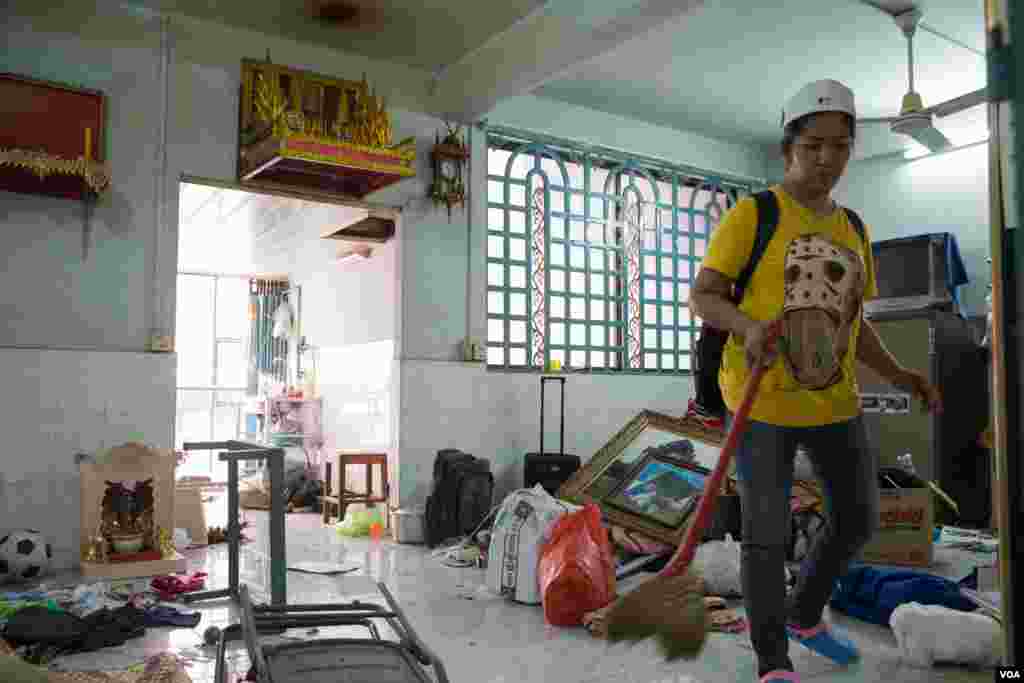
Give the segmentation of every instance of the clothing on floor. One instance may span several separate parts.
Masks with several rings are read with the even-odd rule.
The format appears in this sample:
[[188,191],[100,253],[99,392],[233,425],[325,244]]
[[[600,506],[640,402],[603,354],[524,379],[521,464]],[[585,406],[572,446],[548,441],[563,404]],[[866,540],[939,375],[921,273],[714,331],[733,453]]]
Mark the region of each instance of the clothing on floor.
[[152,578],[151,587],[160,595],[160,599],[169,601],[183,593],[202,590],[205,586],[205,578],[208,574],[204,572],[195,572],[188,575],[168,575]]
[[831,607],[850,616],[879,625],[888,626],[893,613],[900,605],[913,602],[923,605],[938,605],[961,611],[974,611],[977,606],[961,594],[960,587],[970,587],[972,576],[976,587],[976,575],[969,576],[959,584],[948,579],[913,570],[891,569],[857,565],[840,578],[830,601]]
[[173,626],[187,628],[193,628],[197,626],[201,620],[201,614],[198,612],[191,612],[191,613],[180,611],[172,607],[164,605],[155,605],[144,610],[144,623],[148,627]]
[[129,605],[112,610],[105,608],[91,614],[84,618],[88,631],[79,647],[80,651],[89,651],[121,645],[131,639],[144,635],[145,631],[145,616],[143,611]]
[[46,649],[54,649],[62,654],[92,651],[108,647],[118,646],[145,633],[145,616],[143,611],[130,606],[113,609],[102,608],[83,618],[64,612],[54,612],[45,608],[31,607],[19,611],[9,621],[4,632],[4,638],[16,645],[37,646]]
[[4,624],[17,612],[27,607],[39,607],[47,609],[51,611],[62,611],[55,601],[51,600],[45,600],[41,601],[13,601],[15,602],[0,601],[0,625]]
[[51,596],[45,592],[39,591],[27,591],[25,592],[8,592],[0,593],[0,601],[12,602],[25,601],[41,602],[45,601]]
[[[878,516],[877,455],[869,446],[861,417],[853,420],[816,427],[783,427],[750,420],[738,446],[736,460],[743,515],[741,579],[747,616],[761,675],[775,669],[793,669],[788,653],[787,620],[807,629],[817,625],[837,579],[873,533]],[[817,468],[825,489],[827,522],[802,563],[796,584],[787,601],[785,570],[787,538],[791,530],[790,503],[794,456],[799,443]]]
[[120,605],[111,604],[106,588],[102,582],[96,582],[87,584],[82,584],[75,587],[70,597],[69,611],[79,617],[84,617],[104,607],[115,607]]
[[70,613],[51,611],[45,607],[31,606],[20,610],[13,614],[7,623],[4,632],[4,638],[14,645],[49,644],[61,646],[68,645],[82,638],[87,628],[84,620]]

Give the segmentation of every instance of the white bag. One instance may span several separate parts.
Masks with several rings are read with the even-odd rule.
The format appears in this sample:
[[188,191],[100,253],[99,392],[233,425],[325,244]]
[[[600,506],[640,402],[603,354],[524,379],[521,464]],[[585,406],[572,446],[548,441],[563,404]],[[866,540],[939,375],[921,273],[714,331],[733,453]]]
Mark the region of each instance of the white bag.
[[[705,595],[724,597],[742,597],[741,564],[741,544],[733,539],[732,534],[726,534],[725,539],[708,541],[699,546],[691,563],[691,567],[702,575]],[[791,572],[787,566],[785,572],[787,584],[791,581]]]
[[691,567],[702,575],[706,595],[730,597],[743,595],[740,577],[741,563],[741,548],[739,543],[733,540],[731,534],[727,534],[725,540],[719,541],[712,540],[698,546]]
[[914,602],[898,605],[890,617],[890,626],[895,636],[903,659],[907,662],[920,667],[928,668],[937,663],[953,663],[991,668],[1001,663],[1003,652],[1002,629],[999,623],[990,617],[976,612],[964,612],[936,605],[924,605]]
[[548,538],[552,526],[564,514],[580,509],[580,507],[554,498],[538,484],[531,489],[519,489],[508,495],[501,504],[491,532],[486,578],[487,588],[492,592],[522,603],[531,604],[541,604],[541,599],[537,571],[541,548]]

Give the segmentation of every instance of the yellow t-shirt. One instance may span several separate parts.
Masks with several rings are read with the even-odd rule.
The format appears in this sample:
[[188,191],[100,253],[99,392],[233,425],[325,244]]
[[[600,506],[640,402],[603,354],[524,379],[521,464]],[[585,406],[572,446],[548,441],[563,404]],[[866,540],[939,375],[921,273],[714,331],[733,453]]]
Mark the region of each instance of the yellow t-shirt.
[[[865,271],[863,299],[877,297],[875,271],[870,249],[870,233],[865,225],[865,240],[861,238],[840,207],[827,217],[819,217],[810,209],[798,203],[779,186],[773,186],[779,205],[779,223],[751,278],[738,309],[754,320],[767,321],[779,318],[784,310],[786,253],[791,242],[800,236],[816,234],[850,249],[861,258]],[[841,362],[842,376],[836,384],[821,390],[810,390],[799,385],[790,373],[780,356],[765,373],[749,419],[782,426],[819,426],[853,419],[861,412],[855,371],[857,339],[860,331],[860,317],[852,324],[849,347]],[[729,210],[713,233],[702,265],[735,280],[748,262],[753,248],[758,218],[754,197],[746,197]],[[719,381],[725,404],[733,413],[740,405],[749,375],[742,343],[731,334],[724,349]]]

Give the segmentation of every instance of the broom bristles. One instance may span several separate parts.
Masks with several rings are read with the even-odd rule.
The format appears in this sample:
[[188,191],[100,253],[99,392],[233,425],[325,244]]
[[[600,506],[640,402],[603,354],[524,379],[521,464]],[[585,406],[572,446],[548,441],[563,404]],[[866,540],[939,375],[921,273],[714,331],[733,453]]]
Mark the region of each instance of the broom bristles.
[[706,640],[707,632],[707,618],[703,592],[703,583],[698,574],[688,573],[670,577],[656,577],[648,581],[616,602],[607,613],[606,624],[608,640],[612,642],[628,641],[635,642],[655,636],[663,656],[670,661],[682,658],[692,659],[699,655]]
[[[659,575],[625,596],[607,614],[608,639],[614,642],[624,640],[637,641],[656,635],[663,654],[667,659],[692,658],[699,654],[705,642],[708,628],[702,581],[698,575],[687,571],[709,520],[712,506],[717,499],[724,476],[745,424],[766,368],[762,366],[754,369],[746,385],[744,398],[736,412],[715,468],[705,483],[704,492],[682,544]],[[779,336],[781,323],[776,320],[769,331],[769,341],[774,342]]]

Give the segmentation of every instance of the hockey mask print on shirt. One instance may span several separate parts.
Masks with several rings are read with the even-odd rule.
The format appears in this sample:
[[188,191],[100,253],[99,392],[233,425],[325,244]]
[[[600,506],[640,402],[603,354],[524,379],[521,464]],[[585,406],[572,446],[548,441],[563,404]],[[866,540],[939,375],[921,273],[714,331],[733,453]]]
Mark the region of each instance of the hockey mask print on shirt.
[[784,362],[799,385],[816,391],[836,384],[842,376],[841,362],[849,347],[853,323],[860,314],[865,284],[865,272],[860,256],[851,249],[835,243],[822,234],[810,234],[793,239],[786,251],[785,266],[785,300],[783,312]]

